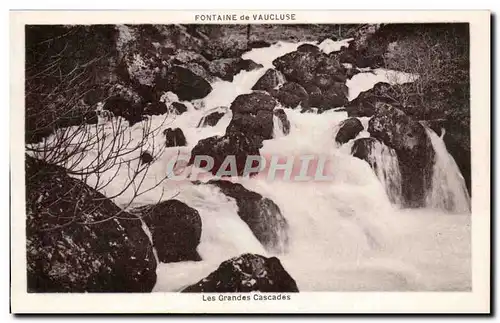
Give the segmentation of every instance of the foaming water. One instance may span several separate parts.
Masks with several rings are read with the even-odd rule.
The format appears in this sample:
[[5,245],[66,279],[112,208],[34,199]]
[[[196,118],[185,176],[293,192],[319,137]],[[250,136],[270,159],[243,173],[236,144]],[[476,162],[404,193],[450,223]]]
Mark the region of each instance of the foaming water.
[[455,161],[447,150],[443,139],[436,134],[433,130],[426,126],[424,126],[433,148],[435,152],[435,162],[433,168],[432,184],[429,192],[427,192],[426,203],[428,207],[440,209],[457,213],[470,213],[470,199],[464,179]]
[[[329,110],[321,114],[300,112],[300,109],[285,109],[290,125],[290,133],[284,136],[280,119],[274,118],[274,138],[264,141],[260,151],[262,155],[296,156],[309,155],[328,157],[325,172],[332,177],[328,182],[295,182],[276,180],[270,181],[260,174],[252,178],[238,178],[239,182],[246,188],[273,200],[279,207],[289,226],[287,252],[278,255],[285,268],[295,279],[301,291],[374,290],[470,290],[470,215],[446,214],[434,208],[419,210],[401,210],[393,203],[397,194],[386,188],[398,183],[394,157],[386,146],[375,147],[370,160],[378,164],[375,172],[367,162],[351,156],[352,141],[338,147],[334,140],[339,123],[348,118],[345,112]],[[212,83],[213,91],[205,98],[192,103],[184,102],[189,110],[181,115],[154,116],[125,130],[134,143],[140,140],[144,128],[149,125],[159,129],[148,138],[148,149],[163,149],[159,157],[147,168],[142,184],[144,189],[153,188],[135,199],[130,207],[176,198],[199,211],[202,222],[201,241],[197,249],[203,260],[164,264],[160,263],[157,270],[158,278],[154,291],[178,291],[206,276],[228,258],[247,252],[270,256],[239,216],[236,201],[225,195],[215,186],[165,180],[168,161],[180,155],[188,156],[198,141],[209,136],[223,135],[232,117],[231,111],[227,108],[238,95],[251,92],[251,88],[271,65],[274,59],[296,49],[301,44],[280,42],[270,47],[254,49],[244,54],[243,58],[262,64],[262,68],[248,72],[244,71],[235,76],[233,82],[219,81]],[[440,194],[447,194],[445,200],[453,202],[453,210],[463,209],[461,192],[448,192],[444,189],[462,183],[456,176],[455,167],[440,138],[429,132],[437,156],[435,168],[436,185],[430,195],[430,205],[440,209],[451,203],[437,201]],[[351,100],[378,82],[409,82],[412,76],[394,71],[378,69],[357,74],[347,82]],[[115,179],[103,190],[104,194],[111,197],[122,191],[128,176],[127,170],[114,168],[101,175],[111,177],[116,173]],[[169,127],[181,128],[187,140],[187,147],[164,148],[165,141],[162,130]],[[225,111],[224,117],[213,127],[198,127],[201,118],[214,111]],[[127,206],[134,194],[127,190],[113,199],[119,206]],[[348,41],[328,41],[319,45],[326,52],[345,46]],[[365,128],[357,138],[370,136],[366,129],[369,118],[359,118]],[[130,154],[130,167],[137,166],[138,151]],[[176,101],[176,97],[169,95],[169,100]]]
[[354,100],[360,93],[368,90],[372,88],[375,84],[379,82],[383,82],[391,84],[402,84],[414,81],[419,76],[412,74],[379,68],[377,69],[371,69],[365,72],[354,75],[351,79],[347,80],[346,84],[349,89],[348,97],[349,101]]
[[[369,151],[367,157],[367,161],[375,172],[375,173],[379,180],[383,185],[388,196],[391,202],[396,205],[402,205],[402,180],[397,156],[395,151],[377,140],[370,143]],[[357,153],[353,150],[353,154]]]

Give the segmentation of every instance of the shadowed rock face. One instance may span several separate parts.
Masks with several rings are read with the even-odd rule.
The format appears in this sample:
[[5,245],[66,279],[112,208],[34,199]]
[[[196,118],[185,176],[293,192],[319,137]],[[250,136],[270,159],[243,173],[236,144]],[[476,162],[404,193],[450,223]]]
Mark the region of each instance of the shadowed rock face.
[[[235,131],[222,136],[215,136],[206,138],[199,141],[192,151],[189,165],[193,164],[196,156],[204,155],[211,156],[214,160],[214,166],[212,169],[212,174],[216,174],[222,164],[227,156],[231,155],[235,156],[238,175],[243,175],[245,164],[248,156],[260,156],[259,148],[261,147],[245,134]],[[203,164],[202,167],[207,166]]]
[[201,218],[196,210],[175,199],[162,202],[158,204],[145,206],[132,210],[131,213],[141,217],[148,227],[152,236],[153,244],[156,249],[159,261],[166,263],[184,261],[198,261],[202,259],[197,252],[196,249],[200,242],[202,226]]
[[340,127],[338,131],[336,136],[335,141],[341,144],[347,143],[349,140],[353,139],[364,129],[362,124],[361,121],[356,118],[350,118],[341,122]]
[[275,88],[280,84],[280,80],[284,79],[284,77],[280,72],[275,69],[268,69],[263,76],[259,78],[259,79],[256,83],[252,88],[252,90],[261,90],[269,92]]
[[283,73],[288,81],[292,81],[304,86],[311,84],[315,85],[322,89],[331,87],[333,84],[338,82],[345,83],[346,79],[346,70],[336,59],[317,51],[295,51],[280,57],[274,60],[273,63],[276,69]]
[[284,107],[291,108],[295,108],[300,104],[302,108],[307,108],[309,105],[309,96],[305,89],[300,85],[296,83],[292,82],[287,82],[278,90],[273,92],[274,96]]
[[431,184],[432,172],[434,161],[434,151],[423,126],[408,116],[402,111],[387,104],[383,104],[378,107],[377,112],[369,122],[368,130],[372,137],[376,138],[395,150],[399,161],[402,179],[402,193],[407,206],[412,207],[420,207],[424,205],[425,199],[425,193]]
[[251,71],[258,68],[262,68],[262,65],[258,64],[253,61],[248,59],[236,58],[225,58],[212,61],[209,64],[209,72],[214,75],[226,81],[233,81],[235,75],[242,71]]
[[204,116],[200,121],[198,127],[215,126],[220,120],[224,115],[226,113],[220,112],[213,112],[208,115]]
[[179,128],[171,129],[173,128],[167,128],[169,129],[165,129],[163,133],[165,136],[166,142],[165,140],[165,145],[168,147],[186,146],[186,139],[182,130]]
[[26,156],[26,206],[27,216],[26,220],[27,274],[28,292],[150,292],[156,283],[156,263],[150,241],[141,226],[140,220],[131,214],[122,210],[104,196],[82,182],[68,176],[64,169],[37,160]]
[[232,119],[226,130],[226,135],[234,132],[244,134],[252,139],[256,144],[260,146],[263,140],[272,139],[273,131],[273,111],[277,104],[276,100],[266,92],[251,92],[253,93],[240,95],[233,101],[230,107],[233,113]]
[[203,98],[209,94],[212,90],[212,88],[208,81],[194,73],[189,69],[179,66],[173,66],[168,72],[167,76],[157,81],[157,92],[166,91],[164,92],[171,91],[176,94],[181,101],[188,101]]
[[275,257],[268,258],[254,254],[245,254],[225,261],[213,272],[208,276],[197,283],[186,288],[181,292],[252,292],[256,291],[263,292],[299,292],[296,282],[286,271],[283,267],[279,259]]
[[226,195],[235,199],[238,206],[238,214],[242,220],[246,223],[256,237],[267,250],[274,252],[285,252],[288,242],[288,225],[279,208],[273,201],[255,192],[246,189],[243,185],[222,180],[212,180],[207,183],[216,186]]

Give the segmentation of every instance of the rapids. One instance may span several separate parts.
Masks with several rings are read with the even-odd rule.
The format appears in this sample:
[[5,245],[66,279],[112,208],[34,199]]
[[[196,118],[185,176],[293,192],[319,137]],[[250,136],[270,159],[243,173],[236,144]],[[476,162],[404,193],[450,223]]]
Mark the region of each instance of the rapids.
[[[301,182],[268,181],[260,176],[238,180],[245,187],[273,200],[280,208],[289,225],[289,252],[278,255],[285,268],[296,281],[301,291],[418,290],[471,290],[470,199],[457,167],[441,139],[431,130],[427,130],[437,155],[432,189],[428,196],[428,207],[421,209],[403,209],[390,201],[387,191],[394,165],[385,164],[377,175],[367,163],[350,155],[353,140],[339,147],[334,142],[338,124],[347,117],[346,112],[330,110],[320,114],[300,112],[300,108],[285,110],[291,126],[289,135],[283,135],[279,121],[275,118],[274,139],[264,141],[261,155],[297,156],[311,154],[329,156],[328,172],[333,176],[332,182]],[[171,182],[167,181],[129,203],[132,193],[128,190],[113,200],[119,205],[132,207],[174,197],[199,211],[202,221],[202,235],[198,251],[203,260],[199,262],[160,263],[158,267],[158,280],[154,290],[160,292],[177,291],[201,279],[217,268],[222,261],[246,252],[270,256],[237,214],[238,208],[235,200],[221,193],[217,187],[209,185],[194,185],[189,182]],[[271,65],[275,58],[295,50],[301,44],[279,42],[270,47],[254,49],[242,56],[261,64],[263,68],[248,72],[244,71],[235,76],[233,82],[217,81],[212,84],[213,90],[206,98],[192,102],[183,102],[188,108],[187,112],[178,116],[152,116],[149,121],[152,127],[180,127],[186,136],[187,146],[167,148],[147,171],[143,186],[152,187],[165,177],[167,160],[178,154],[187,155],[200,139],[216,135],[223,135],[231,119],[230,109],[214,127],[196,127],[202,117],[222,107],[228,107],[238,95],[251,92],[251,88]],[[357,74],[347,82],[350,101],[379,82],[399,83],[410,82],[413,76],[395,71],[377,69]],[[117,180],[102,191],[108,196],[113,196],[122,189],[126,178],[126,170],[118,170]],[[319,46],[326,52],[337,50],[347,42],[328,41]],[[372,157],[379,163],[390,163],[386,149],[382,147]],[[135,141],[141,135],[146,120],[131,127],[130,135]],[[149,145],[159,147],[164,144],[159,130],[148,141]],[[360,118],[365,128],[357,137],[368,137],[367,126],[368,118]],[[168,99],[177,100],[171,94]]]

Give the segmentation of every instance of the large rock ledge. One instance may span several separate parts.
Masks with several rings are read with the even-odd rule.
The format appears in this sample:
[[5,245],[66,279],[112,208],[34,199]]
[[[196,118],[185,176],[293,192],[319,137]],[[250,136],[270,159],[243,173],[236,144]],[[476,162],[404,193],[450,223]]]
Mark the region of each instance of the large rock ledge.
[[225,261],[213,272],[205,278],[198,282],[184,289],[182,292],[188,293],[215,292],[221,293],[230,292],[299,292],[296,282],[283,267],[279,259],[275,257],[266,258],[260,255],[252,254],[244,254],[242,255]]
[[28,292],[150,292],[156,283],[156,264],[151,243],[141,226],[141,221],[136,217],[122,210],[103,195],[80,181],[69,177],[63,169],[26,156],[26,212],[27,284]]
[[220,189],[222,193],[235,199],[238,206],[238,214],[242,220],[246,223],[255,236],[268,251],[279,253],[285,252],[288,242],[288,223],[282,214],[280,209],[272,200],[257,193],[249,190],[240,184],[222,180],[210,180],[207,184],[215,185]]

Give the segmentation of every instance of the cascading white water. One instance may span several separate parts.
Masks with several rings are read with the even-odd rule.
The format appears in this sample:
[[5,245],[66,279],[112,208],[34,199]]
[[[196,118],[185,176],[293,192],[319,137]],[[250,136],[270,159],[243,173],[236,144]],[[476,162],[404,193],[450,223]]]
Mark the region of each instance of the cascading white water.
[[453,157],[450,155],[442,138],[437,135],[433,130],[426,126],[424,126],[433,148],[435,152],[435,160],[433,168],[433,172],[431,188],[426,195],[426,205],[429,207],[445,210],[456,213],[466,213],[470,212],[470,197],[463,177]]
[[283,124],[280,118],[278,118],[275,114],[273,117],[273,138],[279,138],[284,136]]
[[377,140],[370,143],[370,149],[367,158],[369,163],[380,181],[383,185],[388,196],[391,202],[396,205],[401,205],[402,201],[402,180],[397,156],[395,151]]
[[[290,134],[283,136],[279,118],[274,118],[274,139],[264,141],[261,155],[295,156],[308,155],[328,157],[329,163],[325,169],[333,178],[328,182],[289,182],[282,180],[269,181],[259,175],[250,179],[240,179],[240,183],[247,188],[273,200],[280,208],[289,225],[289,247],[286,253],[278,255],[287,271],[294,277],[301,291],[374,290],[470,290],[470,215],[448,216],[436,209],[414,210],[401,210],[390,203],[385,187],[397,182],[392,154],[382,146],[374,150],[373,158],[380,170],[376,174],[367,163],[351,155],[352,141],[338,148],[331,137],[339,123],[347,118],[346,112],[329,110],[321,114],[301,113],[299,109],[284,109],[290,124]],[[198,251],[203,261],[158,264],[158,280],[154,291],[177,291],[201,279],[217,268],[223,260],[247,252],[269,255],[239,216],[236,202],[213,185],[195,185],[189,182],[166,181],[134,200],[134,206],[175,198],[198,210],[202,221],[202,235]],[[197,127],[202,117],[220,106],[228,107],[238,95],[251,92],[251,88],[272,64],[274,59],[296,49],[301,44],[280,42],[270,47],[254,49],[242,56],[261,64],[263,68],[248,72],[244,71],[235,76],[233,82],[217,81],[212,84],[213,91],[205,98],[193,103],[185,102],[188,112],[177,116],[152,116],[149,121],[153,126],[180,127],[186,136],[187,146],[167,148],[159,159],[152,163],[143,184],[145,189],[156,185],[165,175],[167,161],[179,153],[188,155],[199,140],[211,136],[224,134],[232,116],[229,110],[214,127]],[[376,70],[358,74],[347,82],[351,99],[378,82],[393,79],[387,76],[400,75],[404,81],[409,81],[408,75],[392,71]],[[436,166],[439,171],[445,171],[450,162],[442,140],[430,136],[438,156]],[[127,170],[119,170],[115,180],[102,192],[111,197],[121,191],[127,178]],[[130,136],[140,138],[145,121],[130,127]],[[118,205],[126,205],[132,196],[127,191],[113,199]],[[324,43],[324,51],[337,50],[347,42],[331,42]],[[444,181],[439,187],[453,187],[455,178],[435,174]],[[160,130],[149,143],[154,146],[165,144]],[[369,133],[362,131],[357,137],[366,137]],[[451,194],[456,205],[457,194]],[[362,119],[365,129],[368,119]],[[111,169],[109,177],[117,170]]]

